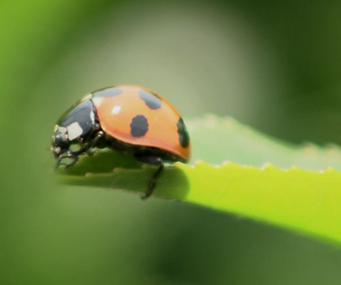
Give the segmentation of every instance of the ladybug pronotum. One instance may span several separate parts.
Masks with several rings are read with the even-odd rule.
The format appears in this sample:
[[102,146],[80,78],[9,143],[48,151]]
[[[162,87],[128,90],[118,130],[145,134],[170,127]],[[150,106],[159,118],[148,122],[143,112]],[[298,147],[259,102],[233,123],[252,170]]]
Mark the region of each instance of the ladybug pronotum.
[[102,89],[92,92],[74,105],[61,117],[55,126],[51,149],[57,161],[57,167],[61,166],[70,167],[76,163],[80,155],[87,153],[97,148],[108,148],[132,155],[140,162],[158,166],[150,181],[144,198],[150,196],[155,188],[156,182],[163,170],[164,162],[188,162],[191,152],[191,146],[189,136],[182,118],[172,105],[156,93],[143,87],[122,85]]

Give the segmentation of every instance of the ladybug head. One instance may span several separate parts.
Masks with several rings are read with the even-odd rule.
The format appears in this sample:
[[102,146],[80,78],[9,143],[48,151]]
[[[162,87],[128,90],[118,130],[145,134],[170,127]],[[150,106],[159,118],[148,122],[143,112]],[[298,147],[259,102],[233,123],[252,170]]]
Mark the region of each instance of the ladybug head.
[[53,136],[52,137],[51,150],[54,156],[57,160],[57,167],[61,164],[68,166],[73,165],[77,160],[79,155],[83,153],[89,149],[96,130],[98,128],[95,119],[94,107],[91,101],[87,100],[88,101],[81,101],[74,106],[62,116],[55,127]]
[[77,161],[78,156],[86,150],[88,144],[87,140],[83,134],[83,131],[77,123],[74,123],[67,127],[60,126],[56,125],[54,134],[52,138],[51,150],[54,156],[57,160],[57,168],[61,163],[67,166],[71,165]]

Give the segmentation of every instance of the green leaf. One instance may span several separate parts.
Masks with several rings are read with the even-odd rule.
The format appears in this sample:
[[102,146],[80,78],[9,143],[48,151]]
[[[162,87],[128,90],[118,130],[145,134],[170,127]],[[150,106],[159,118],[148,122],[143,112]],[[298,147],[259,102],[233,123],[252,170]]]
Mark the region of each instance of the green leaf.
[[[188,165],[180,163],[168,165],[158,183],[154,196],[186,202],[280,226],[325,239],[341,242],[341,150],[336,146],[321,148],[311,144],[299,147],[287,144],[263,135],[229,118],[220,119],[214,116],[207,116],[201,119],[189,121],[188,125],[193,145],[193,163]],[[109,189],[120,189],[137,192],[145,192],[149,180],[155,169],[150,166],[143,166],[130,157],[110,150],[103,150],[90,157],[82,157],[77,165],[72,168],[61,171],[63,182],[70,185],[78,185],[98,187]]]

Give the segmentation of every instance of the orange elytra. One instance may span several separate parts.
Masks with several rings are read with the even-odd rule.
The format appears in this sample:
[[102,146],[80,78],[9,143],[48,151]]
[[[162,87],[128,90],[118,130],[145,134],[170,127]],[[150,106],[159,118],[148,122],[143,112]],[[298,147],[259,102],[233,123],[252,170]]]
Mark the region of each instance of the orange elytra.
[[147,89],[135,86],[118,86],[110,89],[106,89],[92,93],[92,100],[96,108],[98,117],[102,130],[107,134],[118,140],[128,144],[139,146],[156,148],[162,151],[168,152],[178,157],[180,160],[187,161],[190,156],[190,149],[189,138],[180,115],[171,104],[152,91]]

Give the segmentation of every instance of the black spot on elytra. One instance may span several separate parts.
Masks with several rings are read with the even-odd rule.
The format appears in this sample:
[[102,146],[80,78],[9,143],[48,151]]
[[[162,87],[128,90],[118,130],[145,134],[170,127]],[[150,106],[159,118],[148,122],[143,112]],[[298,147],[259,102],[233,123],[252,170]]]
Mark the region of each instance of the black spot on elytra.
[[112,88],[108,88],[96,91],[92,94],[94,94],[94,96],[103,97],[112,97],[120,95],[123,91],[119,88],[113,87]]
[[148,131],[148,121],[145,116],[141,115],[136,115],[132,120],[130,125],[131,129],[131,135],[134,137],[141,137],[145,135]]
[[177,128],[179,136],[179,140],[180,144],[182,147],[187,148],[189,146],[190,140],[189,135],[185,126],[184,122],[182,118],[180,118],[177,124]]
[[160,99],[156,96],[153,94],[146,92],[142,90],[142,91],[139,92],[140,99],[141,98],[149,108],[155,110],[160,108],[162,104]]

